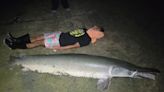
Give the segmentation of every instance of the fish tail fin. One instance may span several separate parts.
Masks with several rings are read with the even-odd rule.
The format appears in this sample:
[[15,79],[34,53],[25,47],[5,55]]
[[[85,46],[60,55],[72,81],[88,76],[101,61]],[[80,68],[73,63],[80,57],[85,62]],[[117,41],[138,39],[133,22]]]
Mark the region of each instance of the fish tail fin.
[[7,61],[8,65],[12,71],[13,67],[14,69],[15,62],[18,57],[10,55],[9,59]]
[[24,56],[25,58],[26,54],[21,54],[19,53],[15,55],[10,55],[8,62],[9,63],[13,63],[18,60],[21,60]]
[[8,61],[8,63],[12,64],[18,59],[20,58],[16,56],[13,56],[11,55]]
[[139,71],[138,70],[134,76],[134,78],[145,78],[155,80],[156,76],[160,73],[160,71],[156,69],[152,69],[144,68],[143,70]]
[[15,56],[10,56],[8,63],[9,62],[10,63],[14,62],[17,57]]

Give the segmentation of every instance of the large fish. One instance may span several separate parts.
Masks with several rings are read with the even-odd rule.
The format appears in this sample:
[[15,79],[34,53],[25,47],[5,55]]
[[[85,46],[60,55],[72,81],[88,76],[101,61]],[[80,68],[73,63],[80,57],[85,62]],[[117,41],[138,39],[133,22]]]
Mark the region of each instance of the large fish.
[[156,80],[155,79],[157,73],[158,75],[159,71],[155,69],[152,69],[139,67],[121,60],[114,59],[101,56],[97,56],[82,54],[56,54],[54,55],[41,55],[25,56],[15,57],[11,57],[11,61],[16,61],[12,63],[14,64],[23,66],[23,70],[28,71],[28,70],[32,71],[36,71],[40,73],[47,73],[57,75],[66,75],[78,77],[86,77],[99,79],[97,83],[97,88],[101,90],[104,90],[108,88],[111,83],[111,79],[114,77],[121,77],[140,78],[144,78]]

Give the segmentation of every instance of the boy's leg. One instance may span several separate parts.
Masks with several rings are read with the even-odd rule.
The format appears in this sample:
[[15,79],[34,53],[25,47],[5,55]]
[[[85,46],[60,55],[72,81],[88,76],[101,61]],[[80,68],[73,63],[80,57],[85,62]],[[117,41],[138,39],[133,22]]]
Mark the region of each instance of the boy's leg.
[[64,8],[67,9],[69,8],[69,5],[67,0],[61,0],[61,2]]
[[51,0],[52,2],[51,1],[52,5],[52,10],[55,10],[56,11],[59,5],[59,0]]
[[27,48],[30,48],[28,49],[33,48],[40,46],[44,46],[44,40],[38,40],[40,41],[36,41],[31,43],[26,44]]
[[33,37],[30,38],[31,43],[35,42],[36,41],[44,40],[44,35],[43,34]]
[[4,43],[9,47],[12,49],[22,49],[33,48],[39,46],[44,46],[44,35],[41,35],[34,37],[31,38],[29,35],[30,34],[26,34],[22,36],[16,38],[14,37],[10,34],[9,33],[5,39],[4,38]]
[[30,35],[28,34],[23,35],[19,37],[13,37],[11,33],[8,33],[6,37],[4,37],[10,41],[10,42],[15,43],[31,43],[30,39]]

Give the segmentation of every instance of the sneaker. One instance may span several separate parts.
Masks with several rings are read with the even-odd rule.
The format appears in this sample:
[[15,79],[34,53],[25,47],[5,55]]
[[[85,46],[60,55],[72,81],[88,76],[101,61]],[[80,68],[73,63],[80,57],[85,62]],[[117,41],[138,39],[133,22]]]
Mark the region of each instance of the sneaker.
[[7,36],[11,38],[15,38],[10,34],[12,33],[7,33]]
[[4,37],[10,41],[10,42],[14,42],[15,40],[15,38],[10,34],[12,33],[8,33],[6,37]]
[[4,44],[11,49],[15,49],[15,48],[14,44],[8,39],[6,37],[3,41]]

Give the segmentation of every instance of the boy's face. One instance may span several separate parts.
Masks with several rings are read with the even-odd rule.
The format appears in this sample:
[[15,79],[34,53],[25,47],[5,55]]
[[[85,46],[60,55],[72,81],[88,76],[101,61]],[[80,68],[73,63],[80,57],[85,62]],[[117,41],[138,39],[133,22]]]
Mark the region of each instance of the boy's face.
[[90,28],[89,27],[88,31],[91,31],[94,38],[99,39],[103,37],[104,37],[104,32],[101,32],[99,27],[95,26]]

